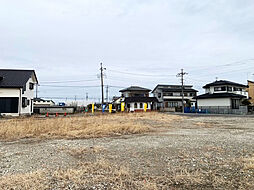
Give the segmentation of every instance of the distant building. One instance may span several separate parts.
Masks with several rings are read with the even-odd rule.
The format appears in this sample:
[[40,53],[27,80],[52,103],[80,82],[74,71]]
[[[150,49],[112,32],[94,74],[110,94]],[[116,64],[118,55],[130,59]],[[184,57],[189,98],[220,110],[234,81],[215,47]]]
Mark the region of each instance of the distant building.
[[150,111],[156,109],[157,98],[153,97],[149,97],[149,92],[152,90],[145,88],[144,88],[137,86],[132,86],[130,87],[119,91],[122,93],[122,97],[119,99],[118,100],[125,103],[125,108],[126,106],[127,111],[136,112],[140,111],[144,111],[144,106],[146,102],[147,106],[147,111]]
[[[163,111],[171,111],[173,112],[182,110],[182,86],[180,85],[162,85],[160,84],[156,86],[152,92],[155,98],[156,97],[158,100],[158,109],[162,110]],[[194,107],[195,107],[196,101],[196,100],[192,98],[196,96],[198,91],[192,88],[194,86],[188,85],[184,85],[184,90],[183,88],[184,96],[185,106]]]
[[204,109],[211,113],[239,113],[239,114],[247,112],[247,108],[243,106],[241,106],[241,101],[244,99],[248,98],[248,92],[246,91],[247,87],[246,85],[224,80],[220,80],[205,85],[203,88],[205,89],[206,93],[195,97],[196,100],[197,98],[197,105],[199,109]]
[[249,97],[249,100],[252,106],[253,105],[254,107],[254,81],[249,81],[248,79],[248,89],[247,89]]
[[55,104],[56,103],[52,100],[47,100],[40,98],[34,98],[33,104],[34,102],[34,107],[38,107],[49,106],[54,106]]
[[24,115],[30,115],[33,113],[33,109],[34,89],[35,85],[38,84],[38,81],[34,70],[20,70],[4,69],[0,69],[0,114],[3,115],[15,116]]

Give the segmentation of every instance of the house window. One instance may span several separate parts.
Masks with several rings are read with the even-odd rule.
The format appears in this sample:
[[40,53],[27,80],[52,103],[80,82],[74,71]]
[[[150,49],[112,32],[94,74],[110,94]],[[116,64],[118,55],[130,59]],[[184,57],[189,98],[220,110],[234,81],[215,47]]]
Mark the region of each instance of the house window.
[[143,103],[140,103],[140,109],[143,108]]
[[226,91],[226,87],[224,86],[222,87],[214,87],[214,91]]
[[227,91],[231,91],[230,92],[233,90],[232,87],[227,87]]
[[27,98],[26,97],[22,97],[22,107],[27,107],[28,103]]
[[173,93],[163,93],[164,96],[173,96]]
[[158,93],[158,98],[161,98],[161,93]]
[[137,108],[137,103],[135,103],[134,106],[134,108]]
[[29,89],[32,90],[34,89],[34,84],[33,83],[29,83]]
[[234,87],[234,91],[242,91],[242,88],[238,88]]
[[178,107],[178,103],[176,102],[169,102],[169,107],[173,108],[174,107]]
[[186,93],[184,93],[184,96],[188,96],[188,94]]
[[232,99],[232,109],[239,109],[240,104],[240,100],[238,99]]

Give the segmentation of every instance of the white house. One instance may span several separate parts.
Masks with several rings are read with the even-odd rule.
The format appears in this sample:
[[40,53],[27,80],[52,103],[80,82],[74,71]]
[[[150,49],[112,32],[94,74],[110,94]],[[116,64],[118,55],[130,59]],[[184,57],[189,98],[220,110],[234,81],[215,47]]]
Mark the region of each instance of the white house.
[[37,107],[50,106],[54,106],[55,104],[56,103],[52,100],[47,100],[40,98],[34,98],[33,101],[34,106],[36,107],[37,105]]
[[[182,107],[182,86],[180,85],[162,85],[160,84],[156,86],[152,92],[155,98],[156,97],[158,100],[158,109],[165,111],[170,111],[174,112],[177,111],[181,111]],[[195,107],[196,101],[196,100],[192,98],[195,97],[197,94],[197,90],[196,90],[192,88],[194,86],[190,85],[184,85],[183,88],[184,101],[187,103],[188,101],[190,105],[190,107]]]
[[11,116],[30,115],[33,113],[33,109],[34,89],[35,85],[38,84],[38,81],[34,70],[20,70],[4,69],[0,69],[0,114],[3,115]]
[[[204,88],[206,93],[195,97],[196,100],[197,98],[197,105],[199,109],[205,109],[209,111],[211,113],[235,113],[246,112],[247,108],[243,107],[241,107],[241,100],[246,99],[248,98],[247,85],[245,85],[229,81],[224,80],[220,80],[205,85],[203,88]],[[245,109],[243,110],[240,109]]]
[[155,109],[155,103],[158,101],[157,98],[153,97],[149,97],[149,93],[151,90],[149,89],[136,86],[132,86],[130,87],[119,91],[122,93],[122,99],[120,99],[121,101],[125,103],[125,108],[129,111],[133,112],[144,111],[144,106],[146,102],[147,105],[147,111],[151,111],[151,110]]

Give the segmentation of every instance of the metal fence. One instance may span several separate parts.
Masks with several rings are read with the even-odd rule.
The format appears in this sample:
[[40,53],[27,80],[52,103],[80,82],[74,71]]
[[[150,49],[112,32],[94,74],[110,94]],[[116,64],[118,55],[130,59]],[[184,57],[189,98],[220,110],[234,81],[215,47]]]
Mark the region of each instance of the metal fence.
[[194,113],[211,114],[234,114],[243,115],[248,114],[248,107],[246,106],[240,106],[239,109],[232,109],[231,107],[217,106],[208,106],[204,107],[199,107],[198,109],[192,108],[185,108],[185,113]]

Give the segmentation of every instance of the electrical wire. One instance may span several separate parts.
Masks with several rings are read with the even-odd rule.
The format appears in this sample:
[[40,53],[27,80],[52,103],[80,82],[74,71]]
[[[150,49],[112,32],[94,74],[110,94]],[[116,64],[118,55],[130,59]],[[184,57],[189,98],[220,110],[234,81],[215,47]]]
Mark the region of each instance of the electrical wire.
[[165,75],[155,75],[151,74],[137,73],[128,72],[120,71],[109,69],[107,70],[115,73],[130,75],[138,76],[151,77],[164,77],[175,76],[175,74]]
[[97,81],[100,79],[92,79],[90,80],[77,80],[63,81],[43,81],[39,83],[43,84],[47,84],[50,83],[48,84],[55,83],[71,83],[82,82]]
[[41,85],[39,86],[46,87],[55,87],[59,88],[57,87],[62,88],[91,88],[102,87],[100,85],[92,86],[68,86],[64,85],[66,86],[60,85]]

